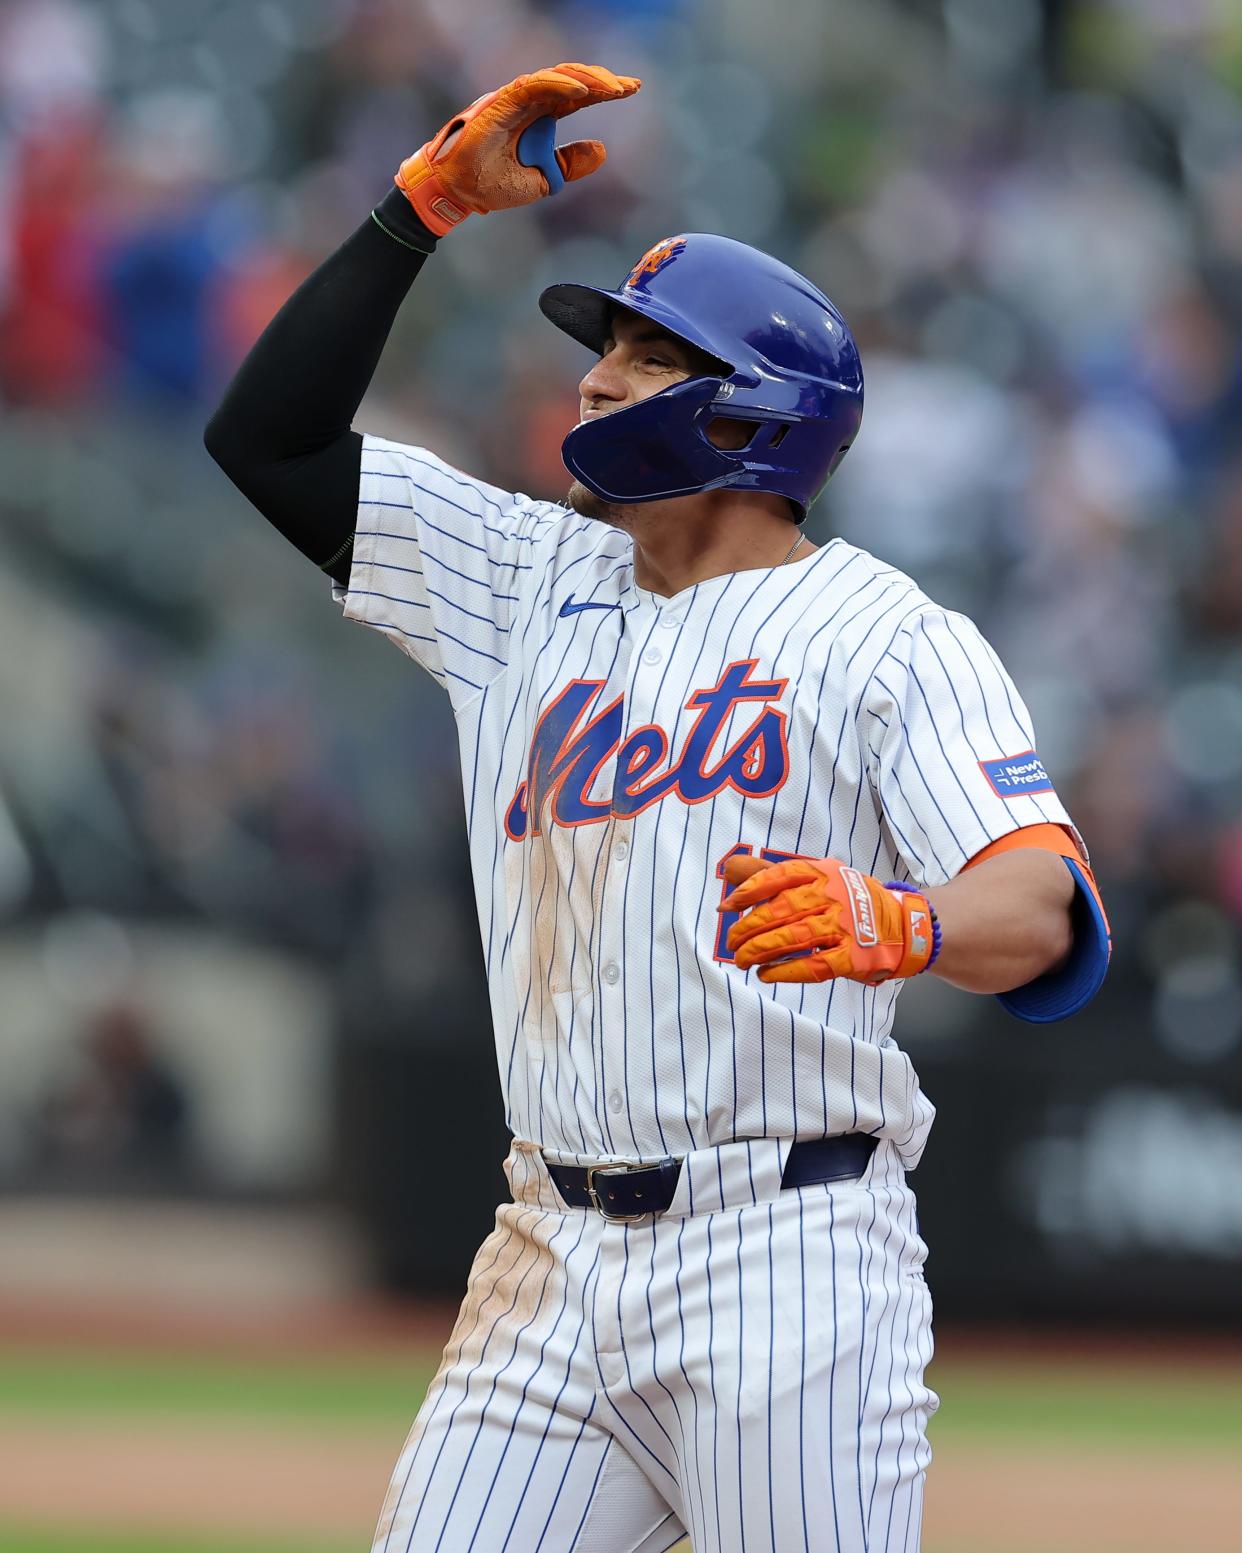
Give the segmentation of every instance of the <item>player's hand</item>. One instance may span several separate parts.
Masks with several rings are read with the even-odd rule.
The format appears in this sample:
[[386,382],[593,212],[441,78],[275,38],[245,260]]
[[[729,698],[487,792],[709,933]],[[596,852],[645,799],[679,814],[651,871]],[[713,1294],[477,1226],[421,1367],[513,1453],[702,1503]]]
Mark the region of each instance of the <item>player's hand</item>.
[[766,866],[760,859],[739,855],[725,862],[725,878],[733,887],[720,909],[745,913],[727,934],[727,944],[739,968],[761,967],[758,978],[765,982],[822,982],[839,976],[875,986],[892,978],[911,976],[926,968],[934,953],[930,906],[922,894],[891,891],[881,881],[833,859],[796,859]]
[[604,67],[569,62],[521,76],[477,100],[453,118],[421,149],[403,162],[394,179],[427,227],[440,237],[470,215],[525,205],[597,170],[607,157],[604,145],[597,140],[581,140],[553,149],[555,121],[585,106],[632,96],[642,84],[637,78],[618,76]]

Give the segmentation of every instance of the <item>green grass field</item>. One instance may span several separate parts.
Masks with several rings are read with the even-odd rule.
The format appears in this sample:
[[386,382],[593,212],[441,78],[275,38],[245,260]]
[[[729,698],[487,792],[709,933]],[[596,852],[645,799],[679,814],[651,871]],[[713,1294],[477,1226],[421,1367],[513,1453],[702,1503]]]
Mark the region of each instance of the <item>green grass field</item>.
[[[154,1429],[167,1438],[184,1429],[269,1428],[273,1438],[310,1444],[317,1438],[399,1441],[422,1397],[437,1356],[427,1351],[407,1359],[378,1355],[248,1361],[132,1353],[11,1352],[0,1346],[0,1426],[54,1434],[61,1425],[108,1431]],[[1070,1448],[1088,1463],[1095,1451],[1130,1452],[1147,1459],[1207,1459],[1236,1462],[1242,1449],[1242,1392],[1236,1362],[1217,1369],[1197,1364],[1050,1359],[1040,1363],[977,1357],[939,1359],[929,1377],[944,1401],[932,1428],[933,1446],[946,1455],[1011,1448],[1017,1462],[1025,1449]],[[0,1553],[361,1553],[360,1545],[325,1535],[214,1537],[192,1526],[151,1532],[121,1524],[86,1533],[74,1521],[59,1526],[53,1514],[37,1524],[13,1516],[0,1469]],[[1091,1540],[1072,1553],[1095,1553]],[[929,1553],[945,1546],[928,1537]]]
[[408,1424],[431,1378],[439,1354],[425,1353],[406,1363],[390,1359],[263,1361],[188,1358],[143,1354],[83,1354],[68,1352],[17,1355],[0,1350],[0,1411],[19,1409],[28,1416],[108,1414],[126,1416],[240,1416],[316,1427],[329,1422],[336,1427],[354,1421],[365,1427]]
[[58,1532],[31,1527],[0,1527],[0,1550],[4,1553],[343,1553],[339,1540],[317,1541],[303,1536],[282,1540],[238,1541],[231,1537],[226,1543],[219,1540],[195,1538],[188,1534],[184,1539],[138,1533],[89,1535],[85,1540],[80,1532]]
[[[321,1426],[400,1427],[408,1423],[429,1382],[437,1356],[429,1353],[404,1364],[388,1359],[274,1361],[261,1363],[130,1354],[17,1354],[0,1351],[0,1411],[33,1417],[57,1415],[244,1417],[315,1428]],[[1242,1446],[1242,1382],[1233,1368],[1217,1373],[1205,1367],[1054,1361],[1035,1367],[974,1360],[937,1362],[928,1375],[944,1402],[933,1423],[936,1438],[961,1437],[1165,1443],[1169,1441],[1235,1450]]]

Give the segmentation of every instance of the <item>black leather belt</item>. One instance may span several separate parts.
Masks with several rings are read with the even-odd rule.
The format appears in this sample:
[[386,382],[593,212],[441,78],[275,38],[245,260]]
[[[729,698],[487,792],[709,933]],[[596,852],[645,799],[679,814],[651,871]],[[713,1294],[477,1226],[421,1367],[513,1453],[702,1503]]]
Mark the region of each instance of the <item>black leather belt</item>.
[[[603,1164],[584,1167],[547,1163],[548,1172],[567,1207],[594,1208],[609,1220],[632,1221],[666,1212],[673,1199],[683,1163],[681,1158],[668,1158],[649,1165]],[[782,1188],[794,1188],[860,1178],[876,1149],[877,1139],[867,1134],[850,1134],[796,1142],[791,1146],[781,1178]]]

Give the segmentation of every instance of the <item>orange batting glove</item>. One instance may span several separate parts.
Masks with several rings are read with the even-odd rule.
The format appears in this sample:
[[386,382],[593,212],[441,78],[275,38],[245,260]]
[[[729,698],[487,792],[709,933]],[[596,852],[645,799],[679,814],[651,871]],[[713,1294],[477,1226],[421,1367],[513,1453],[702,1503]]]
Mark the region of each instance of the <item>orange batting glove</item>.
[[740,855],[725,861],[725,877],[734,887],[720,909],[747,913],[728,931],[727,945],[741,969],[760,966],[760,981],[818,983],[840,976],[874,986],[896,977],[909,977],[927,968],[939,947],[932,910],[925,896],[913,891],[895,891],[877,879],[833,859],[796,859],[766,866],[761,860]]
[[581,108],[634,95],[642,83],[636,78],[616,75],[604,67],[569,62],[521,76],[477,100],[451,120],[431,140],[403,162],[394,179],[425,225],[441,237],[472,213],[485,213],[527,204],[597,170],[607,157],[604,145],[596,140],[576,141],[555,149],[552,145],[555,121]]

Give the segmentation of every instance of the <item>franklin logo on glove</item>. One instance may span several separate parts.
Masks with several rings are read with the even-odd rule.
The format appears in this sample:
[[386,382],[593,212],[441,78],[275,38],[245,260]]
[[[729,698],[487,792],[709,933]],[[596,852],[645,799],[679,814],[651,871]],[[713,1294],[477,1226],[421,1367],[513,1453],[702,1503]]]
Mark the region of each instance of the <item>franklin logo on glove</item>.
[[859,872],[852,868],[842,868],[841,875],[849,890],[849,901],[853,921],[855,941],[861,946],[872,947],[877,941],[874,917],[865,880]]

